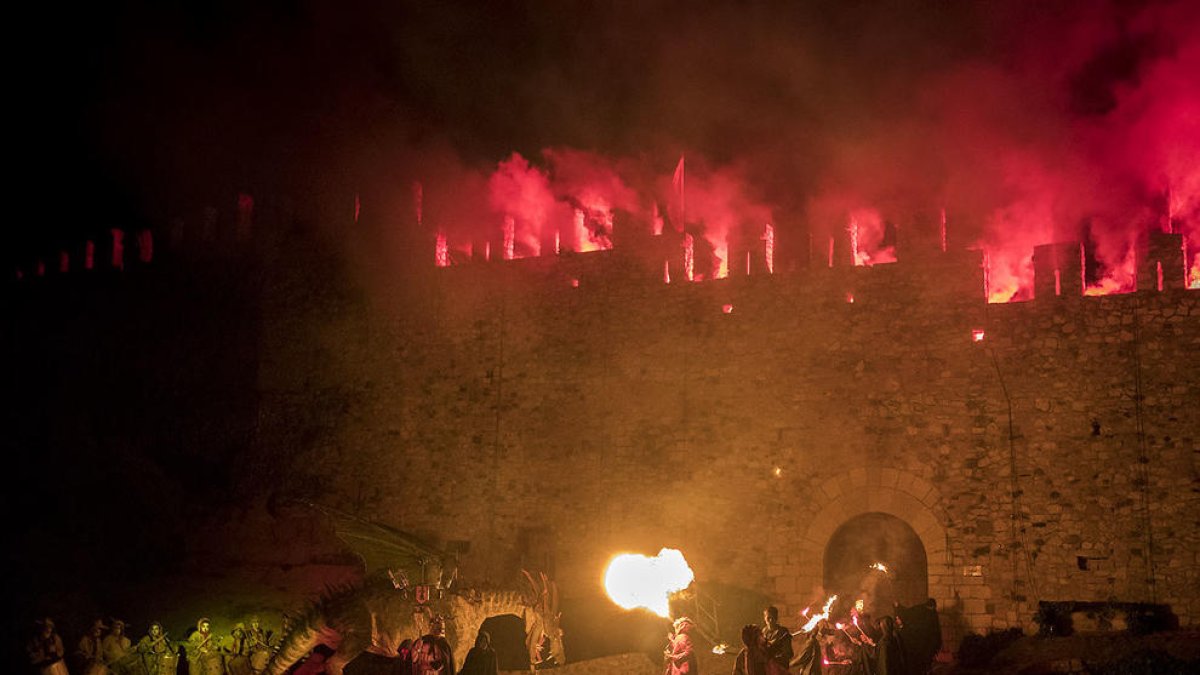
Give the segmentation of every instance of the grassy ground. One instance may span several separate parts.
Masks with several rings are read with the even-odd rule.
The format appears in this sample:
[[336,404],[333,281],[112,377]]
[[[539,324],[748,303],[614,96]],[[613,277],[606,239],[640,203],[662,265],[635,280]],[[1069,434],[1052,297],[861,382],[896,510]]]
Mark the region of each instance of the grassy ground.
[[[948,667],[942,671],[959,675],[972,675],[976,673],[1033,675],[1037,673],[1075,672],[1094,673],[1107,672],[1168,674],[1156,671],[1171,661],[1190,662],[1200,667],[1200,630],[1182,630],[1173,632],[1139,636],[1134,636],[1123,633],[1105,633],[1052,638],[1022,637],[998,653],[988,664],[976,668]],[[1163,656],[1154,667],[1126,663],[1123,670],[1111,671],[1133,655],[1147,652]]]

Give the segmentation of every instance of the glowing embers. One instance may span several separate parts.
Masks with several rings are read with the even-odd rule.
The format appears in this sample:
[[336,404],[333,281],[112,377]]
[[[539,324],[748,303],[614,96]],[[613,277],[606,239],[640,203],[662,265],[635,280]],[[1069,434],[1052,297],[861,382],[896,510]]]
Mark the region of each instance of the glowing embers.
[[971,331],[972,341],[978,343],[983,342],[986,336],[985,330],[981,329],[974,329]]
[[653,558],[638,554],[619,554],[611,560],[605,572],[604,583],[606,592],[613,602],[625,609],[644,608],[664,618],[669,616],[669,601],[671,595],[687,588],[694,579],[694,574],[679,550],[664,548]]

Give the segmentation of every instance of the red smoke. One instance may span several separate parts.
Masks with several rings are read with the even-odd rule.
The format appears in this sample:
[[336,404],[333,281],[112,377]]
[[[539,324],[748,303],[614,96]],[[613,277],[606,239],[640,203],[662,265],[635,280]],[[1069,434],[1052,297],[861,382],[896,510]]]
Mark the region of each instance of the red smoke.
[[[679,196],[670,184],[670,176],[658,175],[644,162],[628,159],[615,160],[575,149],[555,148],[542,151],[542,164],[536,164],[516,153],[498,164],[484,179],[464,168],[457,176],[442,176],[443,182],[427,184],[424,193],[431,196],[435,190],[453,191],[457,196],[453,209],[437,212],[432,204],[425,208],[435,222],[438,251],[435,256],[440,267],[454,262],[451,256],[441,254],[443,250],[477,254],[481,244],[503,250],[505,259],[557,254],[560,250],[582,252],[611,249],[617,212],[629,214],[630,226],[649,233],[661,233],[662,222],[660,204],[671,206],[666,210],[675,214]],[[686,223],[672,223],[674,229],[705,239],[711,260],[700,261],[695,279],[726,277],[731,244],[753,240],[764,241],[764,229],[772,220],[771,209],[753,199],[739,170],[729,167],[709,169],[697,163],[688,167]],[[469,184],[486,183],[486,202],[473,207],[468,204],[482,197],[469,189]],[[459,214],[472,218],[461,222]]]
[[[1152,229],[1183,233],[1191,286],[1200,286],[1200,58],[1200,4],[1184,2],[1131,4],[1098,2],[1055,13],[1019,5],[981,5],[990,34],[980,38],[995,47],[918,73],[904,90],[862,91],[862,106],[851,96],[836,97],[841,124],[823,121],[806,137],[802,124],[765,106],[755,110],[781,130],[779,147],[726,152],[723,162],[708,164],[699,150],[686,153],[686,172],[676,173],[677,149],[652,148],[637,160],[555,147],[530,160],[516,154],[483,171],[462,170],[427,182],[427,217],[446,238],[450,251],[472,252],[485,245],[514,258],[609,249],[622,211],[647,234],[692,234],[695,280],[729,275],[732,256],[764,243],[765,226],[771,225],[773,264],[825,264],[826,241],[849,242],[853,264],[870,265],[904,259],[906,242],[929,241],[932,248],[984,250],[990,301],[1002,302],[1032,298],[1032,253],[1037,244],[1080,240],[1086,257],[1086,294],[1134,291],[1138,248]],[[697,104],[690,112],[703,121],[716,114]],[[791,144],[800,137],[812,152],[799,157]],[[799,178],[774,171],[791,166]],[[676,186],[685,185],[684,205]]]

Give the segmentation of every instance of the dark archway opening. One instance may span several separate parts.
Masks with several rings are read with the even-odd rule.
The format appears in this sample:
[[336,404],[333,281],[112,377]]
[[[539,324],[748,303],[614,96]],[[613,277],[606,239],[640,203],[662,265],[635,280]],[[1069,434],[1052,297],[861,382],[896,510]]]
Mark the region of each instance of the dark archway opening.
[[[873,512],[859,515],[842,524],[834,533],[825,547],[823,581],[827,593],[839,595],[839,606],[848,609],[857,600],[862,600],[866,611],[876,616],[891,614],[894,601],[908,606],[924,601],[928,596],[928,568],[925,548],[916,532],[905,521],[886,513]],[[871,567],[880,562],[888,569],[886,573]]]
[[479,629],[488,633],[491,639],[492,648],[496,651],[499,670],[528,670],[530,662],[526,644],[525,621],[516,615],[506,614],[487,618]]

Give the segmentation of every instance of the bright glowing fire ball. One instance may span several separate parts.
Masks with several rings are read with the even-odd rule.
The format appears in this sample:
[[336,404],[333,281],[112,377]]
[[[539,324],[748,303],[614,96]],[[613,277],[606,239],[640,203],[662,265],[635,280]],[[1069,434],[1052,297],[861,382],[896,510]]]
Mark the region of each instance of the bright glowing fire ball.
[[607,567],[604,583],[607,594],[618,605],[626,609],[645,608],[664,618],[669,616],[669,595],[688,588],[694,578],[694,574],[679,550],[664,548],[654,558],[638,554],[621,554],[614,557]]

